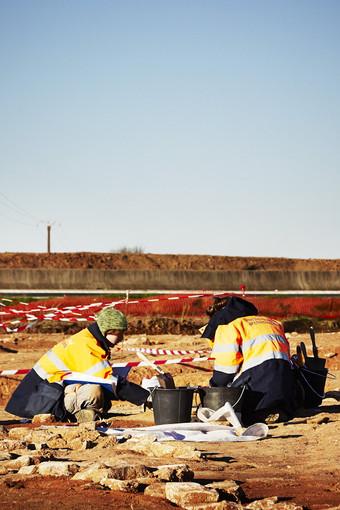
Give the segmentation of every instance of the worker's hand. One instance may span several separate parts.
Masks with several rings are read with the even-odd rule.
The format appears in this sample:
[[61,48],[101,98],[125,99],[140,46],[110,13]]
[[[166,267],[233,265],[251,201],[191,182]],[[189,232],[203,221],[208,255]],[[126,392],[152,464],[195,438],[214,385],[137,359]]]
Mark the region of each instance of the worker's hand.
[[151,393],[150,395],[147,399],[144,404],[144,412],[148,409],[152,409],[153,407],[152,402],[152,398]]
[[173,378],[170,373],[166,373],[162,374],[156,375],[159,382],[161,388],[170,389],[175,389],[175,384]]
[[152,391],[154,388],[159,387],[160,387],[160,384],[156,375],[151,378],[146,378],[144,377],[141,383],[142,388],[147,389],[145,390]]

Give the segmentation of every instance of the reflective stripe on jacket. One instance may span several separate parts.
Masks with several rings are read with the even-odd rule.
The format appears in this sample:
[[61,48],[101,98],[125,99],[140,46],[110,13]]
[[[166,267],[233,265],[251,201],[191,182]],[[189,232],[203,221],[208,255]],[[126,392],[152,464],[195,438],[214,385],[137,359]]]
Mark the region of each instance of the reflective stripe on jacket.
[[63,375],[67,372],[73,371],[104,378],[108,378],[112,376],[112,368],[108,360],[108,353],[87,328],[72,336],[56,345],[40,358],[33,368],[42,379],[47,379],[50,383],[54,382],[61,383]]
[[281,359],[289,362],[290,358],[289,345],[284,333],[283,327],[281,323],[270,318],[258,316],[249,316],[239,318],[226,325],[219,325],[216,331],[214,345],[212,351],[212,355],[215,359],[214,370],[229,374],[234,374],[238,377],[241,373],[250,368],[256,367],[265,361],[273,359]]

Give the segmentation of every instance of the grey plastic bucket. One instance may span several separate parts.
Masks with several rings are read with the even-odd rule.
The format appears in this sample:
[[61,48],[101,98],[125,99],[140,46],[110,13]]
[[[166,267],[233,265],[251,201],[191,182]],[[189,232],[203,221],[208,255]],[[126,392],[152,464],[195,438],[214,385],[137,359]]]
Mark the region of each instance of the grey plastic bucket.
[[217,410],[221,407],[228,401],[234,409],[235,412],[240,412],[242,405],[244,393],[246,391],[244,387],[235,388],[223,387],[199,387],[198,390],[200,396],[202,407],[206,407],[213,410]]
[[152,394],[152,401],[155,424],[184,423],[191,421],[192,404],[195,388],[178,387],[180,388],[173,389],[155,388]]

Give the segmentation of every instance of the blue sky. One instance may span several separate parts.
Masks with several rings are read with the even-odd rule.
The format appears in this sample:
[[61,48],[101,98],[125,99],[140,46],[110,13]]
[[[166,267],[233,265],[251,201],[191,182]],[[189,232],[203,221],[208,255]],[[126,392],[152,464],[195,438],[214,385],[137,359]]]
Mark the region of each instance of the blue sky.
[[282,256],[304,258],[340,258],[339,170],[340,96],[340,2],[331,0],[229,0],[95,0],[7,0],[0,0],[0,233],[0,251],[46,251],[46,223],[52,222],[52,251],[111,251],[126,247],[141,247],[145,252],[253,256]]

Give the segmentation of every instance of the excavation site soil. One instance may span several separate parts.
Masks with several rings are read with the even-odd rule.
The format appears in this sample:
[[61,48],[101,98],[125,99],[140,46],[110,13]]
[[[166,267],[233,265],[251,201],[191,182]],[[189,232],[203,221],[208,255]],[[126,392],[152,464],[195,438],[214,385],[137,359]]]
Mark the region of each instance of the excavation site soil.
[[[274,508],[282,502],[300,505],[307,509],[319,509],[330,508],[340,505],[340,445],[339,441],[340,421],[340,333],[317,333],[317,340],[320,356],[326,359],[330,375],[326,385],[326,396],[321,407],[313,410],[301,410],[298,417],[287,423],[269,425],[269,435],[263,440],[245,443],[179,443],[179,450],[159,452],[154,443],[139,449],[128,441],[122,444],[107,443],[107,438],[97,440],[92,448],[68,449],[65,443],[42,452],[31,450],[29,445],[13,444],[11,453],[17,456],[31,454],[61,461],[96,463],[118,459],[122,462],[152,466],[186,463],[194,473],[194,481],[203,484],[224,480],[235,480],[242,489],[241,505],[245,506],[255,500],[277,496],[279,502],[265,508]],[[6,472],[2,477],[0,486],[2,507],[23,508],[96,508],[148,509],[156,505],[160,509],[172,508],[173,504],[163,498],[157,500],[140,492],[133,494],[109,489],[93,482],[73,480],[69,477],[24,476],[14,472]],[[66,337],[62,334],[21,334],[1,335],[0,348],[1,369],[31,367],[36,360],[53,345]],[[189,349],[200,350],[208,347],[198,335],[185,336],[169,335],[154,336],[132,335],[113,354],[111,362],[137,360],[135,352],[127,350],[137,348]],[[153,410],[145,411],[125,402],[113,402],[109,420],[114,427],[134,427],[154,425]],[[177,386],[207,385],[211,374],[212,361],[168,366]],[[1,405],[1,433],[4,444],[19,421],[2,409],[21,376],[0,377]],[[132,368],[129,379],[140,384],[143,377],[155,376],[153,369],[145,367]],[[290,333],[290,340],[293,352],[298,342],[305,341],[311,356],[308,335]],[[21,424],[23,428],[33,426]],[[2,446],[0,454],[6,451]]]
[[[18,375],[0,376],[0,493],[2,508],[25,509],[107,509],[111,508],[141,510],[180,508],[214,509],[254,509],[317,510],[340,507],[340,331],[317,331],[316,338],[320,357],[326,360],[328,373],[322,405],[312,409],[300,409],[295,418],[288,422],[270,424],[268,436],[261,440],[246,442],[195,442],[173,441],[159,442],[144,438],[137,441],[126,434],[120,441],[78,424],[26,423],[4,411],[7,400],[23,376]],[[0,333],[0,370],[31,368],[37,359],[50,348],[67,337],[71,331],[42,330],[38,328],[18,333]],[[111,363],[138,361],[135,348],[207,351],[208,347],[197,330],[186,334],[152,334],[131,330],[122,344],[112,351]],[[186,263],[175,256],[166,256],[172,258],[172,268],[191,269],[243,269],[251,267],[258,269],[340,269],[339,261],[297,261],[293,259],[242,259],[222,256],[218,266],[214,257],[187,256]],[[237,491],[221,492],[218,502],[210,503],[204,500],[183,506],[165,497],[165,484],[178,481],[193,481],[204,487],[215,482],[234,481]],[[69,254],[68,261],[71,267],[126,268],[123,264],[131,261],[134,268],[171,268],[168,260],[166,266],[162,256],[143,255],[143,262],[138,254],[92,254],[93,258],[84,254]],[[121,401],[114,401],[104,425],[115,428],[127,428],[154,425],[153,411]],[[212,373],[213,361],[202,361],[168,365],[166,370],[172,374],[177,386],[207,386]],[[0,254],[0,267],[65,267],[65,254],[51,255],[37,254],[34,262],[32,254]],[[131,466],[142,473],[132,478],[127,475],[119,479],[120,485],[104,483],[99,475],[78,476],[91,468],[99,472],[117,465]],[[309,357],[313,355],[309,333],[290,330],[287,335],[293,353],[300,342],[306,343]],[[157,469],[168,466],[186,466],[187,478],[179,479],[175,475],[156,477]],[[130,370],[129,379],[139,384],[144,378],[156,375],[152,368],[138,366]],[[195,393],[192,420],[197,420],[196,413],[200,398]],[[148,355],[150,360],[180,357],[175,355]],[[51,470],[43,474],[42,466],[48,464]],[[54,472],[56,464],[66,470]],[[71,432],[72,438],[65,439],[65,434]]]

